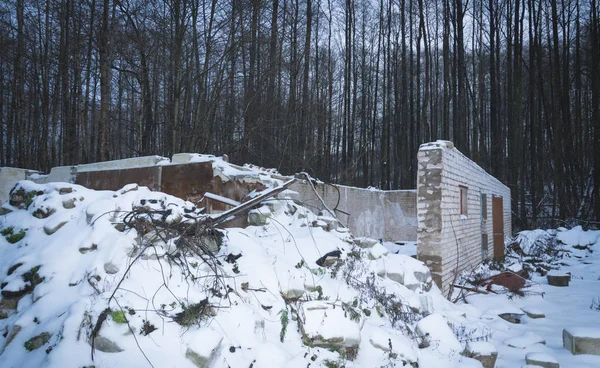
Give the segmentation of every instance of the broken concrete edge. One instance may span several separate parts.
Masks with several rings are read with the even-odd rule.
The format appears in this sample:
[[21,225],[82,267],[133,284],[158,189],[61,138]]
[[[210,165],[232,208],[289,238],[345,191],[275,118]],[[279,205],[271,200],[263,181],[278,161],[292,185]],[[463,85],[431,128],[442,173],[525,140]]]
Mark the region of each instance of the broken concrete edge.
[[19,168],[5,167],[0,167],[0,205],[8,200],[10,192],[16,183],[21,180],[26,180],[30,176],[38,173],[38,171],[26,169]]

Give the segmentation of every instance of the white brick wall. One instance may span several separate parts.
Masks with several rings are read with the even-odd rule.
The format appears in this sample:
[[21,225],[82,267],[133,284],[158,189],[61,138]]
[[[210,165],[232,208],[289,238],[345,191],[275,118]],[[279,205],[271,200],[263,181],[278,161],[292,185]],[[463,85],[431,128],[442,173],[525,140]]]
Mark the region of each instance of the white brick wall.
[[[457,150],[451,142],[438,141],[422,145],[418,154],[419,166],[417,190],[418,211],[418,257],[427,263],[436,264],[437,269],[432,269],[437,282],[446,294],[457,273],[472,269],[482,261],[482,232],[488,233],[488,249],[486,257],[493,257],[492,208],[492,196],[503,196],[504,233],[505,237],[511,236],[511,208],[509,188],[503,184]],[[460,215],[460,185],[467,187],[467,216]],[[482,223],[481,202],[481,194],[487,194],[487,219]]]

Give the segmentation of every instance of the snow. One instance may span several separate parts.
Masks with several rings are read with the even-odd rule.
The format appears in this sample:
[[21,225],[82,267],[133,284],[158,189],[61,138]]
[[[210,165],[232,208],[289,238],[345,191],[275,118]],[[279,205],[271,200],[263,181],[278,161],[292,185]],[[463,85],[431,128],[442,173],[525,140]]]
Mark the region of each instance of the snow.
[[381,243],[376,243],[374,246],[369,249],[370,255],[373,259],[378,259],[388,254],[388,249],[384,247]]
[[586,245],[593,244],[597,243],[600,239],[600,232],[596,231],[583,231],[582,226],[577,226],[568,230],[558,231],[557,238],[564,243],[571,246],[578,245]]
[[540,252],[544,250],[541,246],[543,242],[550,238],[550,234],[545,230],[539,229],[534,230],[523,231],[518,234],[515,240],[517,242],[520,244],[521,248],[526,254],[535,255],[539,254]]
[[[566,251],[558,272],[573,275],[569,288],[554,288],[546,284],[544,277],[533,274],[534,294],[509,298],[506,294],[471,295],[457,305],[446,300],[435,284],[429,290],[420,286],[432,281],[425,265],[410,256],[416,254],[416,244],[368,241],[370,248],[360,249],[350,231],[328,230],[312,225],[319,217],[291,201],[273,201],[266,225],[222,230],[224,243],[215,255],[220,264],[214,269],[196,255],[177,256],[180,250],[174,239],[161,239],[151,232],[145,235],[134,228],[119,229],[126,214],[134,208],[170,212],[163,217],[167,224],[192,222],[184,216],[195,206],[181,199],[133,184],[116,191],[95,191],[67,183],[36,184],[23,180],[18,187],[37,193],[26,210],[3,204],[13,212],[0,216],[0,230],[12,226],[27,233],[21,241],[13,245],[0,235],[0,283],[3,291],[21,292],[32,284],[22,277],[38,267],[36,287],[17,302],[15,309],[9,308],[4,297],[0,301],[0,315],[6,311],[6,318],[0,320],[0,367],[150,367],[144,355],[156,367],[196,367],[186,355],[188,349],[212,361],[210,368],[239,367],[323,367],[328,360],[352,367],[402,366],[405,361],[424,367],[481,367],[476,360],[460,356],[464,349],[484,355],[498,351],[497,368],[525,366],[525,354],[548,354],[565,367],[600,367],[600,356],[574,355],[562,347],[562,328],[577,336],[600,337],[600,315],[589,307],[593,298],[599,298],[600,231],[585,231],[580,228],[553,231]],[[102,311],[108,307],[115,311],[124,311],[128,324],[119,324],[110,316],[102,325],[99,335],[116,343],[124,351],[110,354],[96,350],[92,361],[89,337]],[[373,295],[376,289],[396,298],[414,319],[392,325],[390,314]],[[172,319],[186,307],[207,299],[212,309],[205,317],[189,326],[181,326]],[[228,175],[249,174],[260,180],[269,170],[229,165],[224,159],[199,155],[192,159],[210,161]],[[350,362],[337,350],[319,346],[318,340],[333,341],[344,348],[357,346],[357,356]],[[498,317],[502,313],[522,314],[524,310],[547,316],[537,319],[523,317],[520,324],[512,324]],[[49,342],[37,350],[27,351],[23,344],[44,332],[52,334]],[[320,267],[314,262],[327,253],[339,249],[341,261],[328,268]],[[536,238],[553,236],[552,230],[538,230],[518,236]],[[39,219],[32,215],[39,209],[55,211],[46,218]],[[147,335],[141,334],[145,321],[158,329]],[[63,208],[63,202],[74,199],[74,208]],[[241,255],[232,263],[226,262],[227,255]],[[175,260],[188,262],[185,273]],[[267,181],[271,188],[282,184],[274,179]],[[201,209],[193,209],[192,214],[202,219]],[[20,328],[9,345],[8,336]],[[572,246],[587,245],[593,252]],[[23,264],[6,275],[18,262]],[[282,336],[284,318],[288,326]],[[68,187],[72,193],[58,193]],[[64,223],[55,233],[47,233]],[[223,276],[214,284],[216,274]],[[519,263],[510,267],[519,271]],[[297,211],[287,211],[293,204]]]
[[558,364],[558,361],[551,355],[543,353],[527,353],[526,355],[526,359],[529,360],[538,361],[536,362],[554,363]]
[[[525,365],[525,354],[534,352],[548,354],[554,357],[559,362],[561,367],[578,367],[594,368],[600,366],[600,356],[588,355],[573,355],[563,347],[562,333],[564,329],[587,333],[595,337],[600,329],[600,312],[590,308],[593,299],[599,297],[600,257],[600,231],[585,231],[579,227],[571,229],[522,231],[518,236],[522,249],[526,252],[531,252],[527,245],[532,245],[536,238],[543,237],[548,240],[555,235],[565,243],[561,245],[563,258],[553,264],[558,274],[572,274],[571,281],[568,287],[559,288],[548,285],[545,277],[533,272],[531,281],[534,286],[533,291],[524,297],[509,298],[505,295],[472,295],[467,297],[468,304],[478,310],[494,312],[503,311],[515,311],[514,307],[536,314],[544,314],[546,318],[521,318],[521,324],[512,324],[497,317],[486,320],[485,324],[494,330],[490,340],[498,350],[498,359],[495,366],[499,368],[519,367]],[[576,245],[589,244],[594,241],[589,247],[593,252],[583,249],[572,248]],[[514,337],[521,349],[508,346],[504,341],[515,342]],[[546,344],[530,343],[545,340]],[[529,243],[522,242],[529,239]],[[536,244],[543,245],[543,241]]]
[[441,314],[431,314],[417,323],[417,331],[424,340],[428,340],[429,345],[428,349],[436,350],[437,351],[444,355],[453,355],[459,353],[464,349],[454,334]]
[[[0,367],[126,366],[144,367],[149,365],[142,352],[154,366],[194,367],[187,355],[188,349],[207,358],[215,356],[212,367],[240,366],[289,367],[323,366],[326,360],[335,361],[342,359],[337,352],[305,345],[298,323],[303,320],[302,329],[306,335],[337,341],[341,337],[343,346],[359,346],[354,366],[368,366],[393,359],[416,362],[421,354],[416,341],[393,328],[385,312],[381,317],[376,309],[383,309],[375,300],[346,283],[341,274],[334,278],[330,270],[317,266],[315,261],[328,252],[340,250],[342,263],[348,259],[348,253],[354,250],[360,259],[355,278],[362,283],[376,270],[377,262],[386,259],[387,249],[380,244],[376,249],[379,260],[371,260],[371,252],[354,246],[354,239],[349,231],[328,231],[311,225],[318,217],[301,207],[291,216],[286,203],[273,206],[272,220],[266,226],[225,229],[225,242],[217,255],[226,284],[215,291],[223,293],[229,288],[225,298],[212,295],[204,287],[214,272],[199,258],[188,254],[189,271],[200,281],[191,282],[176,264],[167,261],[178,249],[172,240],[163,241],[151,233],[144,236],[135,229],[118,227],[132,208],[160,211],[169,209],[164,222],[188,221],[181,215],[195,206],[191,203],[135,185],[129,185],[117,191],[93,191],[70,183],[38,185],[24,181],[17,185],[25,190],[39,192],[27,210],[19,210],[7,204],[13,211],[0,219],[0,228],[11,226],[27,229],[26,237],[18,244],[11,244],[0,236],[0,282],[7,282],[3,290],[24,290],[23,274],[39,265],[38,274],[44,280],[19,301],[16,310],[9,309],[7,318],[0,320]],[[416,293],[391,280],[375,277],[375,287],[400,296],[405,303],[418,311],[422,304],[429,310],[433,310],[432,300],[444,300],[438,289]],[[99,336],[114,342],[123,352],[107,353],[96,350],[92,362],[89,336],[101,312],[108,307],[115,311],[123,310],[134,333],[109,317],[102,325]],[[191,305],[207,298],[214,307],[211,317],[187,328],[174,323],[171,317],[183,310],[181,305]],[[43,332],[51,333],[51,340],[41,348],[30,352],[23,348],[25,342]],[[41,208],[54,209],[54,213],[44,219],[34,218],[31,213]],[[383,341],[387,335],[386,346],[391,342],[394,359],[389,352],[373,346],[371,337],[381,345]],[[289,320],[286,335],[281,339],[282,311],[287,311]],[[140,334],[145,320],[158,329],[147,336]],[[10,344],[6,344],[6,337],[17,326],[22,327]],[[302,300],[285,302],[282,295],[293,293]],[[223,261],[228,254],[242,255],[232,264]],[[61,203],[72,198],[76,199],[74,208],[66,209]],[[24,263],[8,277],[7,270],[17,263]],[[354,321],[349,315],[351,310],[359,317]],[[58,189],[70,189],[70,193],[60,194]],[[200,217],[201,208],[192,213]],[[389,263],[402,256],[394,255]],[[142,247],[152,241],[152,247]]]
[[217,350],[223,339],[220,333],[211,328],[202,328],[190,331],[184,335],[184,340],[187,344],[189,346],[193,348],[194,352],[204,357],[208,357],[212,354],[214,350]]
[[498,352],[496,348],[492,343],[484,341],[474,341],[468,343],[468,348],[469,352],[484,356],[488,356]]
[[322,340],[341,339],[343,345],[349,347],[359,344],[361,340],[360,327],[359,322],[353,321],[347,316],[347,313],[342,306],[318,301],[304,302],[302,306],[305,319],[303,329],[308,338]]
[[383,245],[387,248],[389,252],[396,254],[402,254],[413,257],[416,257],[417,251],[417,243],[414,241],[397,241],[393,242],[384,242]]
[[517,337],[513,337],[508,339],[504,341],[504,344],[514,348],[520,349],[524,349],[532,345],[537,344],[544,344],[546,343],[543,337],[531,332],[526,332],[522,335]]
[[547,274],[547,276],[554,276],[556,277],[569,276],[566,272],[557,270],[550,270]]

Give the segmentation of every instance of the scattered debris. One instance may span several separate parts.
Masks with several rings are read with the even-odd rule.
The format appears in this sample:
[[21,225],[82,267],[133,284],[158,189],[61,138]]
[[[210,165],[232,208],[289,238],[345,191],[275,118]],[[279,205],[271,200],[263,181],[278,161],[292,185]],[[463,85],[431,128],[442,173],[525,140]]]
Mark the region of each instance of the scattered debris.
[[527,353],[525,359],[528,365],[546,368],[560,368],[558,361],[552,355],[543,353],[535,352]]
[[329,267],[338,262],[341,260],[341,252],[340,250],[336,250],[328,253],[317,259],[315,263],[320,266],[323,267]]

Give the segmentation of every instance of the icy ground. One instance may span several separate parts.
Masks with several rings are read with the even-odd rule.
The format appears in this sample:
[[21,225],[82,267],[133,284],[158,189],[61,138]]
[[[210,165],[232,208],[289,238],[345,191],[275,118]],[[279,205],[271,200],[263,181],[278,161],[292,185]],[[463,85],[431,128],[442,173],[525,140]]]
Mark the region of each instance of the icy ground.
[[[194,226],[208,218],[194,204],[132,184],[117,191],[95,191],[67,183],[39,185],[24,180],[16,186],[13,204],[5,203],[0,211],[0,367],[190,367],[299,367],[482,367],[479,361],[461,355],[465,347],[482,355],[498,349],[497,367],[523,367],[527,352],[549,353],[564,367],[600,367],[600,356],[572,355],[561,346],[563,327],[600,327],[600,311],[589,309],[595,296],[600,304],[600,232],[566,229],[557,234],[568,251],[560,270],[572,272],[571,286],[563,288],[548,286],[543,277],[534,276],[535,292],[523,298],[500,295],[475,295],[467,297],[468,303],[451,304],[433,283],[426,267],[406,254],[414,254],[414,244],[400,245],[355,236],[326,216],[318,216],[287,198],[285,193],[249,214],[252,226],[222,230],[210,236]],[[522,318],[522,324],[512,324],[497,316],[505,311],[520,311],[521,306],[546,314],[544,319]],[[575,245],[586,245],[590,250],[571,248]],[[182,237],[186,228],[197,229]],[[546,345],[531,342],[542,339]]]

